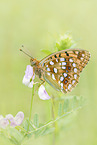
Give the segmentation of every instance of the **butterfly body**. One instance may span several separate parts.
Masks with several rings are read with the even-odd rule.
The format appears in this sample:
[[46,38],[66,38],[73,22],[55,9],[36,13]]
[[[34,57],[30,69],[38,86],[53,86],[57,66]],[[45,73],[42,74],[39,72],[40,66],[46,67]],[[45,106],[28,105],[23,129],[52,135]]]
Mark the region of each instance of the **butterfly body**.
[[30,60],[31,66],[33,66],[33,70],[36,75],[37,76],[42,80],[43,80],[42,73],[43,75],[43,70],[39,63],[41,62],[37,60],[33,58],[33,59]]
[[89,52],[85,50],[75,49],[67,49],[60,51],[59,51],[50,55],[46,57],[40,61],[36,60],[37,59],[32,59],[30,60],[31,64],[31,66],[33,66],[34,71],[37,76],[43,81],[45,80],[47,82],[53,87],[57,90],[65,93],[69,92],[75,87],[78,82],[80,74],[80,71],[81,73],[84,67],[85,67],[88,62],[90,58],[90,54]]

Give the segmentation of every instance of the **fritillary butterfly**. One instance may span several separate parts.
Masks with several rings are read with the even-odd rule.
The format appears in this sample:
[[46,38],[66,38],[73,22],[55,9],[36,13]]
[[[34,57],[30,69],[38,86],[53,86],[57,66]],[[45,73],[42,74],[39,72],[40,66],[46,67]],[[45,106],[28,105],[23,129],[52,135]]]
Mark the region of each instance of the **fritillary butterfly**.
[[87,50],[75,49],[67,49],[60,51],[59,51],[48,56],[44,58],[40,61],[37,60],[33,58],[31,58],[30,63],[31,61],[31,66],[32,66],[35,73],[42,81],[46,81],[49,84],[54,88],[59,91],[61,91],[65,93],[69,92],[75,87],[78,82],[80,75],[80,74],[85,66],[86,66],[90,58],[90,52],[86,51]]

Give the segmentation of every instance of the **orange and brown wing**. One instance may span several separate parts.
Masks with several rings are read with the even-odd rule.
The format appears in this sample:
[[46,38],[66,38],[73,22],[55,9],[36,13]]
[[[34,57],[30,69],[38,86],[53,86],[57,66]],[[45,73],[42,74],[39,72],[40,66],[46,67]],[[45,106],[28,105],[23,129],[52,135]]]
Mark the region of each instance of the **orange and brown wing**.
[[48,56],[42,60],[41,60],[40,64],[43,68],[43,76],[46,81],[53,87],[57,90],[60,91],[67,93],[67,92],[72,90],[72,88],[74,88],[78,82],[80,74],[80,73],[86,65],[88,62],[90,58],[90,54],[89,52],[85,50],[75,49],[69,49],[67,50],[63,50],[56,53],[54,53]]

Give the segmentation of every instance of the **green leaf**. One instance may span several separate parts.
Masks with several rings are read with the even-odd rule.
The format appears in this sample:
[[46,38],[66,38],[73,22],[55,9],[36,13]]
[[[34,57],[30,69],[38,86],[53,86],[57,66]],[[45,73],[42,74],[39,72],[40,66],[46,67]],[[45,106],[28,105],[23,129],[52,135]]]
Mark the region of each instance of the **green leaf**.
[[35,133],[33,132],[29,134],[28,133],[28,125],[29,127],[29,131],[34,131],[35,129],[33,123],[32,125],[32,121],[29,122],[29,119],[25,119],[27,120],[24,120],[23,125],[22,125],[23,127],[26,131],[25,135],[26,133],[26,135],[24,136],[29,138],[33,136],[32,135]]
[[36,131],[35,132],[35,137],[38,137],[43,134],[43,133],[45,129],[45,127],[40,129]]
[[8,128],[8,130],[7,130],[10,141],[17,145],[17,144],[20,145],[24,138],[24,137],[21,132],[14,128]]
[[28,125],[29,121],[28,123],[28,119],[25,119],[22,124],[23,128],[27,131]]
[[29,131],[35,130],[34,129],[34,128],[32,124],[32,121],[30,121],[30,123],[28,118],[25,120],[24,121],[22,125],[23,127],[27,132],[28,128],[28,124],[29,126]]
[[75,42],[72,38],[73,37],[69,35],[71,34],[65,34],[61,36],[60,35],[59,41],[56,42],[56,46],[58,50],[58,51],[66,49],[70,49],[72,47],[73,48],[76,43]]
[[48,128],[50,127],[46,127],[43,133],[41,134],[42,136],[53,133],[55,129],[54,127],[50,128],[52,127]]
[[41,52],[45,53],[47,55],[52,54],[52,52],[48,50],[42,49]]
[[35,114],[33,120],[33,122],[36,128],[37,127],[38,129],[39,125],[39,119],[38,114]]

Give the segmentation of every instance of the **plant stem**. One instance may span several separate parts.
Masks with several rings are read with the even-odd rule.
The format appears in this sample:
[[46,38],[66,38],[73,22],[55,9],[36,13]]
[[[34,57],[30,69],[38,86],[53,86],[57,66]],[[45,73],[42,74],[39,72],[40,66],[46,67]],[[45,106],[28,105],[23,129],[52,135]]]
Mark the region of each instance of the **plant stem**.
[[[53,143],[51,144],[56,145],[56,141],[58,134],[58,126],[57,122],[58,121],[54,122],[55,131],[54,132],[53,139]],[[55,105],[55,101],[53,96],[52,98],[52,115],[54,120],[56,120],[57,116]]]
[[31,104],[30,109],[29,122],[27,131],[29,131],[29,127],[31,119],[32,113],[32,106],[33,102],[34,90],[34,84],[32,90],[32,91]]
[[[53,124],[57,121],[68,115],[69,115],[75,111],[77,111],[83,108],[81,107],[79,107],[69,112],[65,113],[59,117],[56,118],[56,119],[49,122],[38,128],[37,127],[34,131],[30,131],[29,133],[26,134],[30,134],[36,132],[36,131],[46,127]],[[17,127],[20,129],[21,129],[25,130],[23,128],[20,128],[20,126]],[[30,125],[33,127],[31,123]],[[27,131],[25,131],[25,132],[26,132]]]

